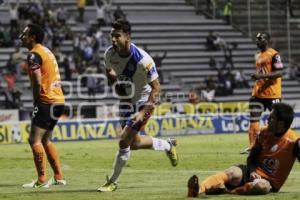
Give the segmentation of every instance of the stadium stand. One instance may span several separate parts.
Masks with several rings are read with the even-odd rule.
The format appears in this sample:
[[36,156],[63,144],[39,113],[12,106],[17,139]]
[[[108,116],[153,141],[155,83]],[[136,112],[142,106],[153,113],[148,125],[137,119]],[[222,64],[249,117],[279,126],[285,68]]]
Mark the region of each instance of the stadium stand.
[[[241,14],[233,18],[240,22],[234,26],[228,25],[221,19],[208,19],[205,14],[195,15],[195,6],[187,4],[184,0],[113,0],[112,12],[116,9],[117,5],[121,5],[122,9],[133,26],[134,32],[132,36],[133,42],[142,47],[146,45],[151,55],[160,54],[167,50],[167,56],[163,61],[162,70],[166,79],[165,83],[162,86],[164,96],[163,101],[171,101],[171,103],[184,103],[188,102],[188,93],[191,88],[195,88],[202,87],[207,77],[211,75],[218,88],[218,70],[209,68],[209,58],[212,56],[222,65],[224,61],[224,54],[222,50],[212,51],[207,51],[206,46],[206,37],[210,31],[217,33],[225,40],[228,45],[232,45],[232,59],[234,63],[234,68],[229,72],[233,74],[242,68],[251,87],[253,83],[249,78],[249,74],[253,73],[254,69],[254,55],[256,51],[256,46],[253,41],[242,29],[246,17],[242,0],[234,1],[234,7]],[[60,1],[58,0],[52,0],[53,7],[56,8],[63,6],[68,10],[70,17],[66,22],[74,35],[81,34],[86,34],[89,27],[96,23],[96,8],[92,5],[87,5],[85,12],[85,23],[80,23],[76,22],[77,10],[75,1],[71,0]],[[240,89],[234,89],[231,95],[217,94],[215,102],[243,102],[248,100],[250,95],[250,88],[242,88]],[[286,76],[283,82],[283,95],[285,99],[292,100],[297,100],[300,96],[300,92],[298,80],[290,80]],[[24,108],[29,109],[33,106],[29,88],[28,78],[24,75],[17,82],[23,94],[21,97]],[[204,113],[208,111],[215,111],[226,108],[220,104],[213,105],[208,107],[201,103],[192,109],[188,106],[183,107],[184,112],[189,113],[195,113],[195,110]],[[0,67],[5,68],[8,60],[14,51],[14,47],[0,48]],[[74,88],[67,98],[67,102],[71,104],[75,107],[85,99],[90,97],[82,98]],[[74,52],[74,40],[63,40],[60,47],[62,53],[69,54]],[[94,98],[98,102],[105,103],[111,105],[117,102],[107,87],[109,92],[105,98]],[[8,7],[4,5],[0,7],[1,23],[7,26],[9,22],[7,17],[8,13]],[[253,16],[261,17],[259,4],[263,2],[259,0],[255,4]],[[101,46],[98,53],[100,61],[103,66],[103,53],[106,46]],[[159,114],[165,114],[173,107],[166,104]],[[87,95],[87,87],[80,84],[80,90],[83,94]],[[284,29],[270,33],[275,36],[274,40],[282,41],[276,34]],[[74,76],[71,81],[71,85],[76,86],[78,81]],[[101,29],[107,35],[111,28],[108,26]],[[5,98],[1,95],[0,99],[1,105],[4,105]],[[231,104],[227,110],[235,110],[235,105]],[[71,90],[65,86],[65,92],[67,93]],[[60,68],[64,80],[64,69]],[[25,4],[27,0],[21,0],[21,4]],[[262,27],[257,22],[258,30]]]

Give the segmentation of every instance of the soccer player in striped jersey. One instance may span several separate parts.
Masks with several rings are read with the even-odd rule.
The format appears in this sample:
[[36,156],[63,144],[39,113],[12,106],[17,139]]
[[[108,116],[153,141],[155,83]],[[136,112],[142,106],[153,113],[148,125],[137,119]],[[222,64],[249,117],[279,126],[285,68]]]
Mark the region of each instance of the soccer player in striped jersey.
[[105,52],[104,57],[107,77],[113,88],[118,94],[120,101],[119,111],[120,115],[122,128],[121,137],[119,141],[119,149],[116,155],[113,168],[113,173],[97,191],[102,192],[110,192],[117,189],[117,181],[130,156],[131,150],[146,149],[151,149],[161,151],[165,151],[170,160],[172,165],[176,166],[178,161],[175,148],[176,140],[174,139],[165,140],[148,136],[142,136],[138,134],[141,129],[147,122],[151,115],[158,100],[160,92],[160,85],[155,64],[152,58],[144,51],[131,42],[131,26],[129,22],[124,20],[117,20],[112,24],[111,35],[112,45]]

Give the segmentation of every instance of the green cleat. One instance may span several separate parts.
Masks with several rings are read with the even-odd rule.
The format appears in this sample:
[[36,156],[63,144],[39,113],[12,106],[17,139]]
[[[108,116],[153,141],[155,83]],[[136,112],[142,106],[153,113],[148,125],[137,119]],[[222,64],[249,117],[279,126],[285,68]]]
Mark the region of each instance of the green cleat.
[[56,180],[53,176],[50,180],[49,178],[48,184],[49,186],[52,185],[66,185],[67,183],[66,184],[66,180],[60,179],[62,180]]
[[166,151],[166,155],[167,155],[171,162],[172,166],[174,166],[174,167],[178,165],[178,157],[175,146],[177,145],[177,142],[175,138],[170,138],[168,139],[168,143],[169,143],[171,147],[170,151]]
[[240,152],[240,154],[249,154],[251,150],[250,146],[249,148],[248,146],[247,148]]
[[117,184],[115,183],[113,183],[109,181],[109,177],[107,175],[106,179],[107,179],[105,184],[104,184],[96,190],[98,191],[96,192],[112,192],[116,190],[117,188]]
[[38,183],[38,181],[32,181],[31,183],[23,184],[22,187],[25,188],[49,188],[49,186],[47,182],[40,184],[42,183]]

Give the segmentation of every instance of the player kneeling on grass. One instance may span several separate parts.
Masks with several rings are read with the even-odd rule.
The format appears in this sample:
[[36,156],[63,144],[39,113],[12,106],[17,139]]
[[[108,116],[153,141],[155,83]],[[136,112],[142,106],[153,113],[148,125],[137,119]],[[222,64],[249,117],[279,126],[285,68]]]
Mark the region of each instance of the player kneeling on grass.
[[294,131],[290,129],[294,116],[294,112],[291,106],[283,103],[274,104],[272,111],[268,118],[268,126],[261,129],[260,133],[256,139],[254,146],[251,150],[247,160],[247,165],[232,166],[224,171],[208,177],[199,185],[197,176],[195,175],[188,180],[188,197],[196,197],[200,194],[219,194],[223,193],[245,195],[262,195],[271,192],[278,192],[286,180],[292,168],[296,158],[300,161],[300,139]]

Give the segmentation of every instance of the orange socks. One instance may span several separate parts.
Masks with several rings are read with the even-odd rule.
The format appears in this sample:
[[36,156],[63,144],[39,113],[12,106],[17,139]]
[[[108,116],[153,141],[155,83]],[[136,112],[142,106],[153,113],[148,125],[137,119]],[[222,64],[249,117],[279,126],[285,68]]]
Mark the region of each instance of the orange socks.
[[224,183],[228,181],[229,177],[223,172],[220,172],[216,174],[208,177],[200,184],[200,189],[201,193],[203,193],[208,192],[213,190],[218,189],[224,185]]
[[36,168],[38,175],[38,182],[41,183],[47,182],[46,181],[46,158],[45,151],[42,144],[40,143],[41,144],[37,144],[31,147],[32,149],[34,160]]
[[249,132],[248,130],[249,137],[250,147],[252,147],[253,146],[256,139],[257,134],[260,132],[260,122],[250,122]]
[[54,172],[54,177],[56,180],[60,180],[63,179],[63,175],[62,173],[60,161],[58,152],[56,146],[51,142],[48,143],[48,144],[44,146],[47,156],[49,162]]

